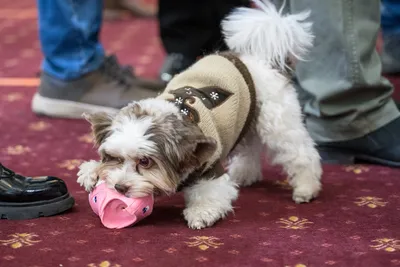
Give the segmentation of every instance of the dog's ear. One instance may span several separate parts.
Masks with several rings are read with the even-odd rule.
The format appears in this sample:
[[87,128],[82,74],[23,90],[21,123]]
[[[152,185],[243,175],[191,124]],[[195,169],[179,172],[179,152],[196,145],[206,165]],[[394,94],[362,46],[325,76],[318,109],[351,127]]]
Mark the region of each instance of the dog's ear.
[[183,161],[181,165],[182,170],[186,172],[190,172],[202,167],[213,155],[217,149],[217,143],[214,138],[205,136],[198,126],[198,125],[191,122],[187,120],[182,120],[182,125],[179,129],[180,141],[180,145],[183,152],[182,155],[185,155]]
[[165,115],[153,118],[153,123],[146,133],[148,139],[156,144],[158,151],[162,156],[161,158],[181,174],[184,173],[189,173],[203,166],[207,161],[215,152],[217,148],[217,143],[213,138],[205,136],[197,125],[190,121],[180,119],[174,114],[163,114]]
[[198,162],[198,166],[195,167],[200,167],[204,165],[213,155],[215,152],[217,148],[217,143],[215,139],[210,137],[201,136],[199,139],[195,140],[194,145],[194,149],[193,154],[195,158],[196,158]]
[[100,112],[98,113],[88,114],[84,114],[83,116],[91,125],[92,132],[94,139],[95,144],[97,147],[101,145],[108,136],[110,135],[111,131],[111,127],[113,119],[112,115],[105,112]]
[[182,142],[181,148],[184,153],[182,154],[186,155],[181,163],[180,167],[182,172],[192,172],[202,167],[212,156],[215,152],[217,148],[217,144],[216,140],[210,137],[207,137],[202,134],[198,135],[194,135]]

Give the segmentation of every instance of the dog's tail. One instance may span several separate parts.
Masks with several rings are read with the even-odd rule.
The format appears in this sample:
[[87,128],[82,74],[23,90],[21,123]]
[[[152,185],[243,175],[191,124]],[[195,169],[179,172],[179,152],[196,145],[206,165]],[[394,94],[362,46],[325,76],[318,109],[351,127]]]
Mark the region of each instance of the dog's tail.
[[281,69],[285,69],[287,61],[299,60],[303,60],[308,50],[312,45],[314,37],[311,31],[312,23],[304,21],[310,16],[308,11],[297,14],[287,15],[282,15],[282,8],[278,11],[274,5],[266,0],[252,0],[258,9],[240,7],[236,9],[222,21],[222,28],[226,43],[231,50],[243,54],[249,54],[267,61],[271,66]]

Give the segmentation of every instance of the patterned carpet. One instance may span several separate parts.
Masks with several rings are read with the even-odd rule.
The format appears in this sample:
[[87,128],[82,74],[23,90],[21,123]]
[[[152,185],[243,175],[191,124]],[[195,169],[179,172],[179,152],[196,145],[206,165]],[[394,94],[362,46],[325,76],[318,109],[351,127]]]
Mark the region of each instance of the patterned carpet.
[[[264,167],[265,181],[250,188],[242,189],[239,200],[235,204],[235,213],[211,228],[199,231],[189,230],[181,216],[183,205],[182,195],[159,200],[151,216],[135,227],[119,230],[106,230],[90,209],[86,194],[76,183],[76,168],[81,161],[95,157],[87,125],[84,121],[66,120],[55,120],[34,116],[30,110],[30,101],[37,84],[36,74],[41,58],[37,39],[36,12],[32,1],[25,0],[15,1],[0,0],[0,138],[0,162],[22,173],[32,175],[46,174],[59,176],[65,179],[71,192],[76,199],[76,206],[70,211],[60,216],[24,221],[0,221],[0,267],[57,267],[78,266],[87,267],[158,266],[170,267],[175,266],[241,267],[246,266],[297,267],[350,266],[400,266],[400,170],[371,166],[325,167],[324,190],[320,197],[310,204],[296,205],[291,201],[291,190],[278,170]],[[156,22],[148,20],[129,20],[104,25],[102,38],[108,51],[117,53],[123,63],[133,63],[139,76],[155,77],[163,56],[157,36]],[[394,80],[399,88],[400,80]]]

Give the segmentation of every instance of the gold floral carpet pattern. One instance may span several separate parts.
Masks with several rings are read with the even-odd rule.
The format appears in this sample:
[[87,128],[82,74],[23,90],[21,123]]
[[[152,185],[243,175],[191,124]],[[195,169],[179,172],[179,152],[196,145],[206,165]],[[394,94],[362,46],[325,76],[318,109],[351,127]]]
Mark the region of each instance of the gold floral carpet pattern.
[[[324,168],[324,190],[318,199],[309,204],[297,205],[291,201],[291,190],[279,170],[265,167],[264,171],[265,181],[248,188],[242,189],[239,199],[235,204],[235,212],[211,228],[198,231],[188,229],[181,215],[184,204],[181,195],[157,201],[153,214],[137,226],[120,230],[105,229],[89,207],[87,195],[76,183],[77,166],[83,161],[95,157],[87,123],[75,120],[56,120],[33,115],[30,110],[30,100],[36,89],[37,81],[35,75],[38,70],[41,57],[37,37],[36,14],[33,1],[0,1],[0,162],[21,173],[34,176],[44,174],[59,176],[66,181],[71,193],[76,198],[76,206],[70,211],[59,216],[23,221],[0,221],[0,267],[64,267],[71,266],[94,267],[161,266],[165,267],[184,266],[230,267],[255,266],[289,267],[360,266],[376,267],[381,266],[400,266],[400,170],[362,165],[337,167],[329,166]],[[117,53],[123,63],[133,63],[139,75],[155,77],[163,56],[157,36],[157,26],[155,21],[134,19],[104,25],[102,38],[108,51]]]

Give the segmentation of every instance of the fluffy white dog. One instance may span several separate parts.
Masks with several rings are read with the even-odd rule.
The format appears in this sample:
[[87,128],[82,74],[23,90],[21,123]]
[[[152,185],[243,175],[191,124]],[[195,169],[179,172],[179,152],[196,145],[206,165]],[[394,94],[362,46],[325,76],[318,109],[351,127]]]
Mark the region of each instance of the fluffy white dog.
[[[265,145],[272,163],[281,165],[286,173],[293,190],[293,200],[298,203],[307,202],[316,197],[321,188],[320,180],[322,173],[319,156],[313,142],[303,124],[301,110],[295,90],[291,83],[289,72],[296,60],[303,60],[312,43],[311,23],[306,22],[308,12],[284,16],[269,2],[254,1],[258,9],[237,8],[222,23],[224,35],[231,52],[211,55],[204,57],[187,70],[175,76],[161,96],[132,103],[115,114],[102,113],[86,115],[91,125],[102,161],[87,161],[80,166],[78,182],[89,192],[101,176],[109,186],[130,197],[163,193],[169,195],[183,190],[187,206],[183,213],[190,228],[199,229],[212,225],[232,210],[232,202],[238,197],[238,186],[247,186],[261,180],[260,154]],[[226,172],[222,167],[222,162],[230,163]]]

